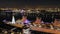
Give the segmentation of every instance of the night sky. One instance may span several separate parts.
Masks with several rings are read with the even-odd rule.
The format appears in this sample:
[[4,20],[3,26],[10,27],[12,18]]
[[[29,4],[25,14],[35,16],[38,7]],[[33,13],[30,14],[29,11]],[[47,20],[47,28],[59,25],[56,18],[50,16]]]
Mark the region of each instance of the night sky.
[[43,6],[60,6],[60,0],[0,0],[0,7],[30,7]]

